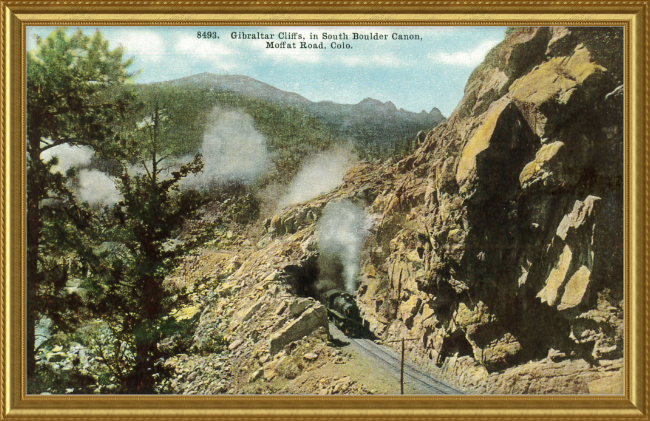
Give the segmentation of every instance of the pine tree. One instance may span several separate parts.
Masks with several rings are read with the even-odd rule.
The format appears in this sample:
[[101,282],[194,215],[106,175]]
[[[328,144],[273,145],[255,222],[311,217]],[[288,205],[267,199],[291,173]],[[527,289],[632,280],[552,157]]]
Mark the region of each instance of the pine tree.
[[154,102],[137,124],[124,147],[130,157],[124,164],[117,186],[124,199],[114,207],[112,217],[104,221],[112,232],[104,237],[122,245],[127,251],[127,257],[104,259],[91,278],[95,286],[88,302],[92,312],[110,326],[115,343],[103,358],[120,385],[120,393],[155,393],[156,377],[165,372],[156,362],[165,355],[158,348],[159,342],[179,327],[169,312],[181,304],[183,294],[165,287],[164,280],[177,264],[184,247],[171,245],[169,241],[203,202],[199,194],[191,190],[181,190],[179,185],[184,178],[203,170],[202,156],[198,153],[190,162],[180,163],[172,156],[176,146],[183,143],[172,129],[173,117],[160,107],[158,98],[148,98]]
[[38,39],[36,49],[27,54],[27,273],[27,377],[31,379],[35,370],[35,324],[40,314],[48,314],[53,317],[56,325],[61,328],[66,319],[63,315],[78,305],[78,301],[66,302],[59,292],[65,285],[69,270],[69,263],[53,256],[64,244],[85,254],[80,235],[89,222],[90,212],[76,204],[74,196],[67,186],[67,175],[51,171],[57,160],[44,160],[43,152],[61,145],[84,145],[96,148],[119,141],[112,128],[118,118],[126,112],[129,104],[128,98],[106,101],[102,94],[109,88],[121,85],[132,76],[127,70],[132,60],[124,60],[121,46],[110,51],[109,45],[100,32],[88,37],[79,30],[69,37],[66,28],[58,28],[45,39]]

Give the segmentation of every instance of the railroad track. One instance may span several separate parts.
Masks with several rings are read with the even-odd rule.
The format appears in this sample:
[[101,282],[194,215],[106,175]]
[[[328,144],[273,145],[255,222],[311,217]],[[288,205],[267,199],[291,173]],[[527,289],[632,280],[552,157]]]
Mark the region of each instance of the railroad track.
[[[410,364],[405,363],[404,374],[404,379],[406,384],[410,384],[416,388],[432,394],[461,394],[463,393],[446,384],[435,379],[427,374],[422,372]],[[355,345],[374,358],[381,361],[385,366],[390,367],[389,372],[398,380],[400,376],[400,367],[401,363],[400,358],[385,347],[379,345],[368,339],[361,339],[347,338]]]
[[[400,385],[401,357],[389,347],[378,344],[368,339],[356,339],[347,336],[336,327],[334,323],[330,323],[330,333],[335,339],[344,343],[357,357],[362,359],[361,365],[372,372],[379,378],[383,378],[391,386],[387,389],[395,392],[388,393],[399,393]],[[463,394],[462,392],[445,383],[434,378],[413,364],[405,363],[404,380],[405,388],[408,394],[453,395]]]

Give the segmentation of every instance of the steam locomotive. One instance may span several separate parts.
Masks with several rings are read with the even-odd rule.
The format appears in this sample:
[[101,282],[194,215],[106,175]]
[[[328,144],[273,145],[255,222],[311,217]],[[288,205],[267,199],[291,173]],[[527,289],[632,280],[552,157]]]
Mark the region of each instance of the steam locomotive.
[[365,336],[368,329],[360,315],[360,312],[355,299],[353,295],[338,289],[332,289],[322,294],[321,297],[324,305],[327,307],[330,320],[334,322],[335,326],[348,336],[357,337]]

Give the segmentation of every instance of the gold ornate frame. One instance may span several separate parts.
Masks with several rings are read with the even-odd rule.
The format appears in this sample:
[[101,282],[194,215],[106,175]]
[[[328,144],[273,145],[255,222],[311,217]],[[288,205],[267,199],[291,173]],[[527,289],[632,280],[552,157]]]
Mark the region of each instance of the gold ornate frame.
[[[394,419],[398,418],[419,419],[500,419],[565,418],[588,419],[648,419],[650,383],[649,375],[650,337],[648,330],[650,294],[645,275],[650,269],[646,246],[650,233],[645,221],[650,208],[646,167],[650,167],[650,154],[645,146],[650,134],[649,50],[650,46],[650,0],[634,1],[605,0],[599,1],[434,1],[414,0],[378,1],[238,0],[214,2],[204,1],[144,1],[88,0],[52,1],[10,0],[0,2],[0,36],[2,40],[0,94],[1,160],[0,233],[0,308],[2,320],[0,324],[1,419],[92,419],[109,418],[132,419],[239,419],[243,418],[276,419],[293,418]],[[404,25],[624,25],[626,37],[626,261],[626,307],[625,392],[623,396],[506,396],[406,397],[388,396],[350,397],[276,396],[80,396],[27,396],[24,372],[25,233],[25,25],[80,25],[89,23],[96,25],[235,25],[364,25],[388,23]]]

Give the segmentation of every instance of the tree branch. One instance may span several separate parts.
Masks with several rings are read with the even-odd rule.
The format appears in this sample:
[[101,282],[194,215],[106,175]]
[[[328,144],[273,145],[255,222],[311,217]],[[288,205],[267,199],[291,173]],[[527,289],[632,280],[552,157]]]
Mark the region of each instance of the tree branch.
[[141,160],[142,164],[147,172],[148,175],[151,180],[153,180],[152,175],[149,170],[144,160]]
[[95,340],[96,346],[102,359],[102,360],[106,366],[118,379],[122,380],[122,374],[115,369],[109,360],[105,355],[103,351],[103,347],[99,341]]
[[60,145],[68,143],[74,143],[73,146],[86,146],[91,147],[89,142],[85,139],[79,138],[66,138],[64,139],[58,139],[49,144],[46,144],[46,146],[40,148],[41,153],[47,150]]
[[156,161],[156,164],[159,164],[166,159],[171,156],[171,154],[167,154]]

